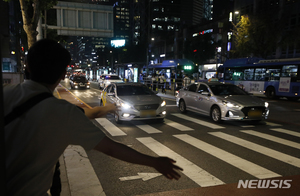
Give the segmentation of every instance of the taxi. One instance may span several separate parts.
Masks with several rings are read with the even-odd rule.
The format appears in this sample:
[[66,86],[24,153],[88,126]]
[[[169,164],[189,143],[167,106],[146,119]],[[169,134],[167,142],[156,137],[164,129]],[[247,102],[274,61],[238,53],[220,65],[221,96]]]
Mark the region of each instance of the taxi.
[[224,120],[248,120],[259,121],[267,119],[269,112],[268,102],[265,101],[248,93],[239,87],[233,84],[222,83],[214,80],[213,81],[203,82],[197,82],[189,85],[179,90],[176,96],[176,105],[183,114],[187,111],[192,111],[203,115],[210,116],[214,122],[220,122]]
[[119,109],[114,113],[115,123],[121,123],[125,121],[144,120],[155,119],[159,121],[163,121],[166,115],[166,101],[146,86],[146,85],[139,83],[127,82],[129,83],[112,83],[105,87],[102,92],[100,96],[100,105],[106,105],[107,103],[116,104]]

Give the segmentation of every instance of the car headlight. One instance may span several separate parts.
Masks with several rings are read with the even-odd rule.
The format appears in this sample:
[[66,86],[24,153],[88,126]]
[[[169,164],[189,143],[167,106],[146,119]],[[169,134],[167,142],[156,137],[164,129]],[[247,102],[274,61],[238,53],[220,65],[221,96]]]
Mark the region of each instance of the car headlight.
[[235,106],[237,108],[241,106],[238,105],[227,101],[222,101],[222,103],[228,107],[234,108]]
[[269,104],[268,102],[265,102],[265,107],[268,108]]
[[132,108],[131,107],[129,104],[121,102],[120,105],[122,107],[126,109]]
[[165,106],[166,104],[165,100],[163,100],[162,104],[161,102],[161,107]]

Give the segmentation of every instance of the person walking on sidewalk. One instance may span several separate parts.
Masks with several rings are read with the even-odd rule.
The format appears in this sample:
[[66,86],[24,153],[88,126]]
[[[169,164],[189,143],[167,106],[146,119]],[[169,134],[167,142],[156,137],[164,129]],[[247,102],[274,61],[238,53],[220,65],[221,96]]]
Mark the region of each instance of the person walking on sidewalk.
[[162,93],[166,93],[165,88],[165,79],[166,79],[163,74],[160,74],[159,78],[160,88],[162,89]]
[[[178,172],[181,168],[175,165],[175,161],[167,157],[155,157],[143,154],[127,146],[112,140],[101,131],[90,119],[100,117],[110,112],[116,111],[117,107],[113,105],[82,110],[76,106],[64,100],[51,96],[38,103],[20,116],[11,121],[5,125],[6,187],[8,195],[19,196],[29,195],[34,196],[43,196],[50,195],[49,190],[51,186],[55,164],[68,145],[80,145],[86,150],[95,149],[105,154],[127,162],[153,167],[169,179],[174,179],[178,180],[181,176]],[[69,52],[57,42],[47,39],[42,39],[34,44],[29,50],[27,58],[28,62],[28,69],[32,80],[28,80],[21,84],[13,85],[9,85],[4,88],[4,112],[5,118],[17,106],[34,96],[43,93],[47,93],[52,94],[58,84],[65,76],[67,66],[70,62],[71,56]]]

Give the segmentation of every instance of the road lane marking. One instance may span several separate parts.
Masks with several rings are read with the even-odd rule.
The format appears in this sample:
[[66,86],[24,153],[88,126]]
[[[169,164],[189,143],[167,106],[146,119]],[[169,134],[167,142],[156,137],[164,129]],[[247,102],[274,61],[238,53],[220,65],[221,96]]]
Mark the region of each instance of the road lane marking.
[[125,133],[120,129],[108,120],[109,119],[103,118],[97,118],[95,119],[110,135],[115,136],[123,136],[128,134]]
[[256,152],[263,154],[270,157],[297,167],[300,167],[300,159],[296,158],[291,156],[274,150],[257,144],[238,138],[234,136],[229,135],[221,132],[209,132],[209,134],[213,135],[220,138],[236,144],[249,149]]
[[159,133],[163,133],[161,131],[149,125],[137,125],[135,126],[141,129],[147,133],[150,134]]
[[282,126],[282,125],[270,122],[266,122],[266,125],[271,126]]
[[191,128],[178,123],[167,119],[164,119],[164,123],[167,124],[167,125],[172,127],[181,131],[191,131],[195,130]]
[[259,179],[271,178],[275,177],[279,177],[282,176],[258,165],[241,158],[233,154],[226,152],[226,151],[216,147],[212,145],[195,138],[186,134],[183,134],[179,135],[175,135],[173,136],[193,146],[205,152],[210,154],[215,157],[222,160],[227,163],[236,167],[242,170]]
[[202,120],[196,119],[198,118],[193,118],[182,114],[176,113],[172,113],[172,115],[173,115],[180,118],[190,121],[191,121],[198,124],[214,129],[221,129],[226,128],[212,123],[210,123]]
[[162,144],[150,137],[145,137],[143,138],[137,138],[138,142],[139,141],[146,146],[155,153],[160,156],[166,156],[171,158],[175,160],[177,165],[183,168],[182,174],[183,173],[184,174],[196,183],[202,187],[212,186],[224,184],[224,182],[223,182],[214,176],[204,170],[188,160],[178,154]]
[[160,173],[136,173],[139,175],[133,176],[121,177],[119,178],[121,182],[122,181],[126,181],[131,180],[142,179],[143,181],[147,181],[154,178],[163,175]]
[[240,127],[245,128],[251,128],[256,126],[253,125],[243,125]]
[[252,135],[265,139],[275,142],[288,146],[293,147],[299,149],[300,149],[300,144],[296,142],[291,141],[277,137],[263,133],[257,132],[258,131],[248,130],[245,130],[241,131],[241,132]]
[[275,131],[287,134],[292,135],[298,137],[300,137],[300,133],[298,132],[288,130],[280,128],[275,128],[270,130]]
[[[65,150],[63,154],[65,163],[66,171],[67,169],[68,182],[70,186],[70,191],[72,196],[89,195],[106,196],[102,186],[95,172],[85,151],[81,146],[75,145],[69,145]],[[83,181],[82,179],[88,179],[87,181]]]

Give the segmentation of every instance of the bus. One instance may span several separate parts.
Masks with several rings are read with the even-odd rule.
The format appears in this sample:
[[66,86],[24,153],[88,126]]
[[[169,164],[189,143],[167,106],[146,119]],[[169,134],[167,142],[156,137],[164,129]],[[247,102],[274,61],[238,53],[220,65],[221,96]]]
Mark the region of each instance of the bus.
[[264,95],[268,98],[273,99],[281,97],[285,97],[289,100],[298,100],[300,97],[300,58],[282,59],[277,59],[267,60],[256,58],[245,58],[241,59],[234,59],[228,60],[224,62],[223,66],[218,69],[218,71],[223,73],[222,76],[222,81],[232,83],[239,86],[248,92],[257,95]]

